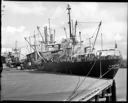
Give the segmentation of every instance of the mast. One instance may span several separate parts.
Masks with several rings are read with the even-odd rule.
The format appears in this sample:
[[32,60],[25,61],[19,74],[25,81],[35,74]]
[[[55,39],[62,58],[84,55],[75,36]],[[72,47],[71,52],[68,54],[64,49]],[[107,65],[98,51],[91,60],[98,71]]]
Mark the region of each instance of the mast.
[[117,44],[115,39],[115,50],[117,48]]
[[46,45],[48,41],[47,38],[47,27],[48,26],[44,27],[44,31],[45,37],[45,43]]
[[35,60],[37,60],[37,52],[36,43],[36,39],[35,30],[34,33],[34,50],[35,56]]
[[15,49],[17,52],[17,41],[15,41]]
[[69,23],[69,28],[70,38],[72,38],[71,29],[71,22],[70,11],[71,9],[69,3],[67,9],[68,10],[69,20],[68,25]]
[[75,36],[76,38],[76,33],[77,21],[75,23]]
[[33,50],[34,50],[33,46],[31,44],[27,39],[25,36],[24,38]]
[[14,53],[16,57],[16,61],[18,61],[19,55],[17,45],[17,41],[15,41],[15,44]]
[[55,28],[54,30],[54,45],[55,43]]
[[40,31],[40,27],[38,26],[37,25],[37,29],[42,39],[43,44],[44,43],[44,39]]
[[[31,46],[31,37],[29,35],[29,42]],[[30,52],[32,52],[31,47],[30,45]]]
[[72,38],[74,33],[73,21],[74,20],[71,20],[72,32]]
[[81,32],[79,32],[80,42],[80,48],[81,46]]
[[45,40],[45,48],[46,52],[48,49],[47,44],[48,46],[48,37],[47,26],[44,27]]
[[49,37],[51,34],[50,23],[50,18],[48,19],[49,23]]

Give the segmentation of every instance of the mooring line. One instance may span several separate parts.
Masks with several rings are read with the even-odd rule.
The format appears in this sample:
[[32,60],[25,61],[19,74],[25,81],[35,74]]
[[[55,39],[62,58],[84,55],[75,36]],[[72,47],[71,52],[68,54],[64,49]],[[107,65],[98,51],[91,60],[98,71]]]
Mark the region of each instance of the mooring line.
[[[69,98],[65,100],[70,100],[73,96],[74,98],[73,94],[74,95],[78,89],[83,83],[92,70],[97,60],[96,59],[90,70],[87,74],[85,78],[84,76],[84,78],[78,86],[75,86],[77,87],[73,90],[72,94],[68,97]],[[77,84],[78,84],[78,83],[77,82]]]
[[[111,70],[112,70],[112,68],[110,69],[103,74],[97,81],[96,79],[95,84],[98,80],[99,81],[99,79],[100,79],[105,75]],[[77,96],[79,94],[74,95],[71,99],[70,97],[69,100],[70,100]],[[80,92],[78,93],[80,93],[84,92],[86,88]],[[89,87],[94,84],[94,82],[88,86]]]

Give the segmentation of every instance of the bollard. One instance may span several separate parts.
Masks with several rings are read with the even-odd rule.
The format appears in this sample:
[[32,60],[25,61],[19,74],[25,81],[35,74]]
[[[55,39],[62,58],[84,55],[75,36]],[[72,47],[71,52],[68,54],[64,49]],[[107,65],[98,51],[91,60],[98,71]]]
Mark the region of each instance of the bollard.
[[99,101],[99,95],[96,95],[95,97],[95,101]]
[[104,98],[105,96],[106,91],[104,91],[106,90],[102,91],[102,96],[100,97]]
[[111,101],[111,97],[109,96],[107,96],[106,99],[106,101]]
[[114,79],[113,82],[111,89],[112,89],[112,101],[116,101],[116,84]]

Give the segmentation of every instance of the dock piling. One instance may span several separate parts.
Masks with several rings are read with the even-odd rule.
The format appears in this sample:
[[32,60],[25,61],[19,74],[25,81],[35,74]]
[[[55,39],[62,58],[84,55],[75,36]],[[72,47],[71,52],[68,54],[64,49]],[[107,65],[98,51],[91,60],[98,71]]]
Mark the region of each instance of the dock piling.
[[112,89],[112,101],[116,101],[116,84],[114,79],[113,82],[111,89]]
[[99,101],[99,95],[96,95],[95,97],[95,101]]

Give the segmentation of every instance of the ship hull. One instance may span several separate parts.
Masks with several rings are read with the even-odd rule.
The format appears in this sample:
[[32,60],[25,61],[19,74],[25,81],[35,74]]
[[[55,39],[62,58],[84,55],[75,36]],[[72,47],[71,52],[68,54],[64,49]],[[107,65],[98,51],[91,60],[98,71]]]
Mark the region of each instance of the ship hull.
[[100,78],[113,79],[115,76],[119,68],[120,64],[120,60],[118,59],[113,59],[109,60],[98,60],[94,61],[78,62],[62,62],[56,63],[58,62],[53,62],[43,63],[42,67],[39,70],[48,72],[53,73],[60,73],[72,75],[84,76],[95,77]]

